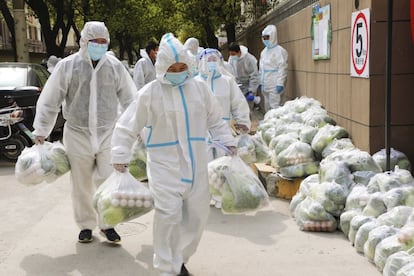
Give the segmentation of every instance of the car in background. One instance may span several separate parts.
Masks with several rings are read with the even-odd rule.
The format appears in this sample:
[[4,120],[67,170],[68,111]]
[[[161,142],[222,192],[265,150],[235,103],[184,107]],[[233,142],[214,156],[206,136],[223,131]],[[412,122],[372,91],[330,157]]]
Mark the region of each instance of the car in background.
[[[39,64],[29,63],[7,62],[0,62],[0,109],[8,108],[17,106],[22,109],[23,113],[24,121],[25,126],[31,131],[33,130],[33,122],[36,110],[36,103],[47,80],[50,74],[45,67]],[[64,120],[60,111],[52,133],[50,137],[50,141],[60,140],[63,131]],[[22,144],[30,145],[34,142],[27,138],[27,141],[22,141]],[[1,132],[0,137],[2,137]]]

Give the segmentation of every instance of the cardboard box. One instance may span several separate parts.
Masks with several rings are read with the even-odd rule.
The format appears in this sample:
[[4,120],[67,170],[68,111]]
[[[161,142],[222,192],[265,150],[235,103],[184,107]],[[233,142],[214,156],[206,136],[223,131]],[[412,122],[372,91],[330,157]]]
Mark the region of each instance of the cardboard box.
[[277,187],[277,192],[276,197],[282,198],[290,200],[296,194],[300,187],[301,182],[305,178],[300,178],[288,179],[284,178],[280,175],[276,183]]

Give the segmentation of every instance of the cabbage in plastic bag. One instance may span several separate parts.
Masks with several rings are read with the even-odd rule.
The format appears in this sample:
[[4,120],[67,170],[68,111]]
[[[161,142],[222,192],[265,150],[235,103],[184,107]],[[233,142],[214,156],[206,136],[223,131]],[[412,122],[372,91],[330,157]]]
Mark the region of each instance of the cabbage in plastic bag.
[[[392,148],[390,148],[390,168],[395,168],[393,167],[397,166],[402,169],[407,169],[405,170],[411,171],[411,164],[406,155],[403,153],[399,151]],[[386,151],[385,149],[381,149],[381,150],[377,152],[372,156],[376,163],[381,167],[383,171],[386,171]]]
[[398,229],[387,225],[382,225],[373,229],[369,232],[368,239],[364,245],[364,253],[365,257],[367,257],[369,261],[373,262],[374,260],[376,248],[379,243],[386,238],[396,234]]
[[315,152],[322,153],[322,152],[326,146],[334,141],[334,139],[347,138],[349,135],[347,131],[342,127],[338,126],[335,126],[328,124],[320,128],[318,132],[314,137],[311,144],[312,148]]
[[350,228],[350,223],[352,219],[356,216],[361,214],[360,210],[359,210],[353,209],[355,210],[350,210],[343,212],[340,216],[340,229],[345,235],[348,239]]
[[136,179],[128,172],[123,173],[116,171],[114,171],[97,190],[94,195],[93,200],[94,207],[98,214],[101,223],[108,227],[113,227],[120,223],[134,219],[145,214],[153,209],[153,198],[147,187]]
[[383,271],[383,269],[387,261],[388,257],[397,252],[404,250],[403,246],[398,240],[397,235],[392,235],[382,240],[376,247],[375,251],[374,262],[377,267],[379,271]]
[[132,151],[133,152],[131,162],[130,160],[129,167],[129,171],[137,180],[142,181],[147,179],[147,171],[146,167],[147,159],[147,151],[145,145],[140,138],[134,144]]
[[360,226],[355,236],[355,238],[354,245],[357,252],[363,254],[364,252],[364,245],[368,238],[369,232],[373,229],[377,227],[375,218],[374,220],[365,223],[361,226]]
[[383,275],[391,276],[395,276],[400,269],[406,265],[410,263],[414,263],[414,256],[410,255],[408,252],[404,251],[399,251],[389,256],[385,264],[383,271]]
[[222,212],[225,214],[242,214],[255,212],[270,205],[270,201],[267,193],[257,175],[237,156],[232,156],[228,168],[223,171],[226,181],[221,190],[222,200]]

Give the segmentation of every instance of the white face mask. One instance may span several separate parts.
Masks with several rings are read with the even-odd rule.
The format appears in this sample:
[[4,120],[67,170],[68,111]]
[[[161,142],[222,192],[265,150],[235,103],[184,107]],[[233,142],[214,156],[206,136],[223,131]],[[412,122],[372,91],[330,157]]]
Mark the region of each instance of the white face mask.
[[89,56],[93,61],[97,61],[101,59],[102,57],[106,52],[108,48],[108,44],[101,44],[94,42],[88,42],[87,48]]
[[229,62],[235,61],[234,62],[238,61],[239,57],[236,55],[231,55],[233,56],[229,56]]

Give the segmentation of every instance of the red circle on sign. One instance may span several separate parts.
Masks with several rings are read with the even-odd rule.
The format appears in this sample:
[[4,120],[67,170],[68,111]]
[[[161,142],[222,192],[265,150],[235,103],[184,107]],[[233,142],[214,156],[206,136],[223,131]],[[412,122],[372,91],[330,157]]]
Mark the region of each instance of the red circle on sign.
[[[366,66],[367,58],[365,58],[364,63],[361,69],[358,69],[354,61],[354,51],[352,51],[352,63],[354,68],[358,75],[361,75],[364,70]],[[365,27],[367,28],[368,25],[364,14],[361,11],[357,16],[355,20],[355,23],[356,23],[361,17],[365,24]],[[352,32],[352,46],[354,43],[354,35],[356,24],[355,24],[354,24]],[[368,43],[368,29],[366,29],[366,36],[366,40]],[[366,52],[366,57],[368,57],[368,46]]]

